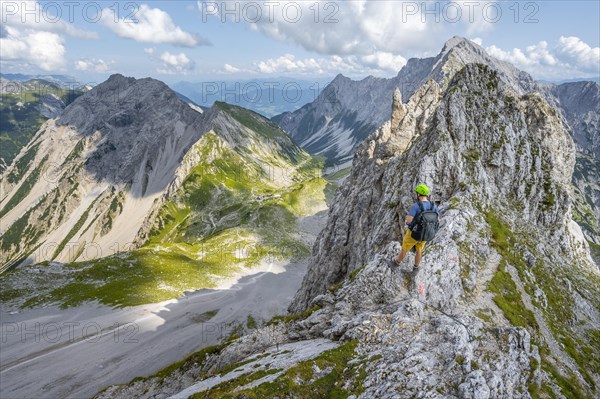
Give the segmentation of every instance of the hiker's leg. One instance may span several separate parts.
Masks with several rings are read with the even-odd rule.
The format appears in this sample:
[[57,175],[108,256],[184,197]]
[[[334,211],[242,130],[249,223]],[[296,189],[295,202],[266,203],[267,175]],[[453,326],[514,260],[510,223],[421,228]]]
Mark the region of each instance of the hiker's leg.
[[398,263],[402,262],[402,261],[410,251],[417,243],[414,239],[412,239],[411,233],[409,229],[405,234],[403,240],[401,253],[394,260]]
[[421,250],[417,248],[416,254],[415,257],[415,266],[419,266],[421,262],[422,258],[422,250]]
[[401,251],[401,252],[396,258],[397,263],[401,263],[405,257],[406,257],[407,253],[403,248]]
[[426,242],[422,241],[421,242],[417,242],[415,246],[416,248],[415,260],[414,267],[418,267],[420,264],[422,259],[423,253],[424,247],[425,249]]

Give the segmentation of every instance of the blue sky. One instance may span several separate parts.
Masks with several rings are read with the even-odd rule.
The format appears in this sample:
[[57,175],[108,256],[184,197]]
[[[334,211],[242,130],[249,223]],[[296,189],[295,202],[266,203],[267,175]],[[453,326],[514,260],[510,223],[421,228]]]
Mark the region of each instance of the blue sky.
[[341,1],[208,1],[94,2],[54,1],[48,2],[0,0],[0,68],[3,73],[56,73],[72,75],[85,82],[101,82],[114,72],[137,77],[151,76],[169,82],[262,78],[282,76],[309,78],[331,77],[339,73],[359,78],[369,75],[393,77],[410,57],[432,56],[438,53],[446,40],[455,35],[463,36],[475,41],[496,57],[513,63],[538,79],[555,80],[600,76],[600,6],[598,1],[502,1],[453,1],[424,2],[371,0]]

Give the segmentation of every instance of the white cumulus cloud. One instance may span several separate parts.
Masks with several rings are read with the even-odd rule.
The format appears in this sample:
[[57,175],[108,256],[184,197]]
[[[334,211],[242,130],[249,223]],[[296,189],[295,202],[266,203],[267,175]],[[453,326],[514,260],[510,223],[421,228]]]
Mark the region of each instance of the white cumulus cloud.
[[115,61],[105,61],[101,59],[79,59],[74,64],[76,70],[87,71],[93,71],[99,73],[105,73],[110,71]]
[[378,76],[388,76],[395,75],[407,63],[403,57],[384,52],[375,52],[377,53],[361,56],[352,55],[342,56],[334,55],[328,56],[300,58],[292,54],[287,54],[277,57],[254,62],[247,69],[226,64],[221,72],[228,73],[246,72],[265,75],[309,76],[314,75],[321,75],[328,76],[342,73],[352,76],[363,76],[367,74]]
[[240,68],[238,68],[226,63],[223,67],[223,72],[228,73],[238,73],[242,71]]
[[599,72],[600,58],[600,47],[593,48],[579,38],[574,36],[566,37],[561,36],[559,39],[558,44],[556,49],[558,56],[567,62],[572,65],[580,65],[581,67]]
[[480,46],[482,46],[483,41],[482,38],[478,37],[474,37],[476,38],[468,39],[475,43],[479,45]]
[[55,2],[41,3],[33,0],[19,1],[8,1],[0,0],[0,15],[2,23],[0,27],[0,63],[5,66],[13,66],[18,65],[19,69],[32,67],[46,71],[54,71],[62,69],[66,64],[65,35],[81,39],[97,39],[98,35],[94,32],[78,28],[72,24],[63,20],[64,14],[60,4]]
[[0,12],[2,23],[8,26],[21,30],[25,30],[49,32],[60,34],[66,34],[70,36],[82,39],[98,39],[99,35],[95,32],[78,28],[72,24],[63,20],[63,16],[68,18],[68,12],[65,6],[55,2],[40,3],[32,0],[20,1],[10,1],[0,0]]
[[561,36],[555,44],[551,46],[548,42],[543,41],[527,46],[523,49],[517,48],[505,50],[493,45],[485,48],[489,54],[501,60],[509,62],[531,74],[537,79],[553,79],[591,77],[596,77],[600,75],[600,47],[593,48],[579,38]]
[[385,52],[376,52],[376,53],[360,57],[360,60],[362,64],[376,71],[384,71],[393,72],[395,75],[406,64],[407,60],[403,57],[399,55],[395,55],[391,53]]
[[164,52],[159,58],[163,63],[162,67],[157,69],[157,72],[164,74],[186,74],[190,71],[194,69],[195,64],[185,53],[173,54],[168,52]]
[[102,11],[102,23],[120,37],[146,43],[168,44],[185,47],[195,47],[201,45],[206,45],[210,43],[196,34],[187,32],[182,29],[174,23],[170,15],[166,12],[158,8],[152,8],[145,3],[135,10],[131,19],[117,17],[114,10],[107,8]]
[[197,4],[203,19],[215,18],[223,22],[239,23],[247,22],[253,30],[262,32],[273,39],[295,43],[307,50],[324,55],[371,55],[377,52],[400,54],[407,51],[426,52],[437,50],[441,42],[458,33],[469,36],[493,29],[498,7],[495,0],[442,2],[382,1],[354,0],[350,1],[313,1],[241,2],[237,0],[215,1],[202,1]]
[[15,61],[21,61],[39,68],[45,71],[52,71],[62,68],[65,64],[65,49],[62,37],[56,33],[39,31],[28,31],[22,32],[9,26],[4,27],[3,35],[0,39],[0,58],[4,61],[10,60]]
[[355,0],[349,1],[314,1],[240,2],[236,0],[215,1],[199,1],[198,5],[202,19],[214,18],[223,23],[247,23],[253,31],[258,31],[273,39],[298,45],[310,52],[318,54],[316,58],[291,59],[285,56],[258,62],[253,69],[262,73],[283,73],[304,72],[314,67],[315,73],[329,73],[333,65],[360,75],[370,74],[381,75],[396,74],[405,63],[407,54],[422,56],[436,54],[443,42],[453,35],[460,34],[470,37],[494,29],[499,8],[497,2],[492,0],[440,2],[384,1]]

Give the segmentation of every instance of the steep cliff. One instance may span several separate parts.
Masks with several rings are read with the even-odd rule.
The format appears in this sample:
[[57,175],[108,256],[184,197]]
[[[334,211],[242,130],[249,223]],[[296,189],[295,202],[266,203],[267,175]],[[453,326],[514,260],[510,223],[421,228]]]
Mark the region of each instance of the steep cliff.
[[573,208],[574,219],[580,224],[586,237],[590,242],[596,262],[600,266],[600,115],[600,84],[586,81],[565,83],[558,85],[541,85],[547,97],[561,112],[577,147],[577,158],[572,181],[575,206]]

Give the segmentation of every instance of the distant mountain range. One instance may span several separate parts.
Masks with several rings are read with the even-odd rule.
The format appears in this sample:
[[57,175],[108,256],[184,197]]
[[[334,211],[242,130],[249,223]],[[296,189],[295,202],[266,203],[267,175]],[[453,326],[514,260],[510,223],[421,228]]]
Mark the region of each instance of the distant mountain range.
[[0,78],[12,81],[20,82],[24,82],[36,79],[42,80],[61,85],[66,87],[73,88],[81,86],[83,84],[76,78],[70,75],[54,74],[43,75],[39,74],[38,75],[22,74],[0,73]]
[[[0,173],[8,166],[19,152],[29,141],[45,120],[59,116],[63,109],[79,96],[93,87],[89,85],[80,85],[76,78],[66,75],[34,75],[12,74],[0,74],[0,110],[2,117],[0,124]],[[184,95],[177,93],[179,98],[201,112],[205,109]]]
[[309,80],[285,78],[272,78],[268,79],[230,80],[195,82],[188,82],[184,81],[169,85],[174,90],[186,96],[202,107],[211,107],[215,101],[219,101],[241,106],[255,111],[269,117],[285,112],[293,111],[316,99],[325,86],[329,83],[330,79],[319,79]]
[[537,82],[542,83],[558,85],[565,83],[569,83],[587,81],[591,82],[600,83],[600,77],[588,77],[586,78],[577,78],[565,79],[549,80],[541,79]]
[[[599,86],[596,82],[587,84],[579,81],[566,81],[560,84],[536,82],[529,74],[516,68],[512,64],[492,58],[480,45],[463,38],[455,37],[446,42],[438,56],[422,59],[414,58],[409,60],[396,77],[387,79],[370,77],[356,81],[340,74],[326,87],[318,98],[295,111],[283,113],[272,118],[305,148],[312,154],[326,156],[329,165],[347,165],[352,158],[355,147],[387,119],[394,90],[399,89],[405,103],[411,95],[428,80],[433,80],[445,87],[455,72],[469,63],[483,63],[498,71],[500,78],[520,94],[534,89],[544,92],[563,112],[574,132],[576,142],[583,151],[600,154],[600,145],[597,133],[599,104],[598,99]],[[579,94],[584,95],[580,103]]]
[[[0,79],[0,112],[2,116],[0,123],[0,173],[8,166],[19,152],[31,139],[45,120],[58,116],[64,108],[89,88],[76,86],[70,77],[61,75],[39,76],[7,74],[1,74]],[[63,81],[71,81],[65,85]],[[53,78],[48,81],[44,78]]]

